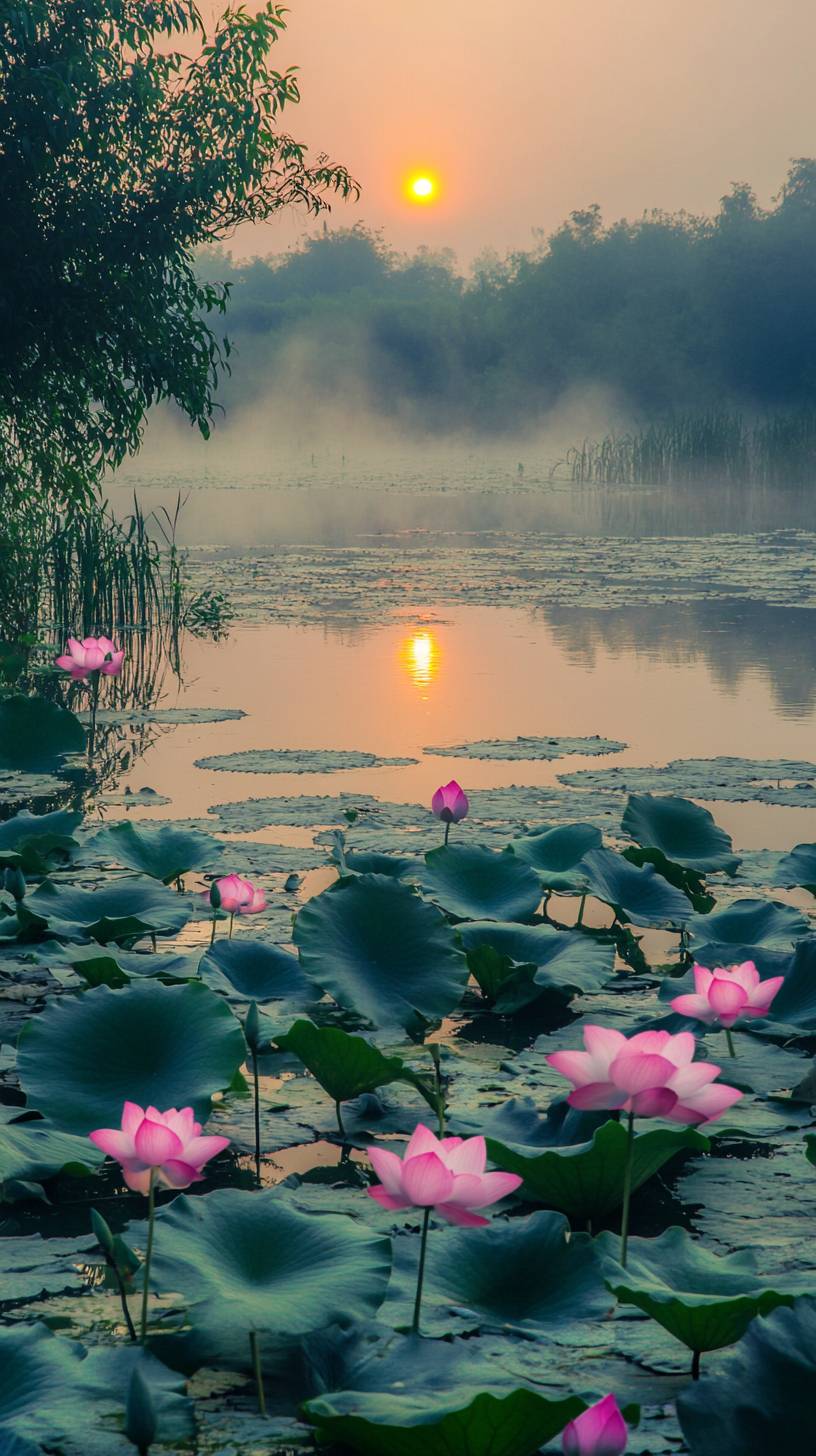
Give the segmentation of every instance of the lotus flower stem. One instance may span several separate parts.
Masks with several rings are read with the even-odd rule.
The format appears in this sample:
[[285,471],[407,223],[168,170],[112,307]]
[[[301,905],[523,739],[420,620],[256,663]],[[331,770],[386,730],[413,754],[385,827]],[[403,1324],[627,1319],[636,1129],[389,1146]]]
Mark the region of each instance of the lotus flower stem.
[[137,1337],[135,1328],[128,1304],[126,1291],[123,1279],[120,1271],[115,1262],[111,1264],[117,1284],[120,1302],[124,1318],[128,1331],[128,1335],[131,1342],[136,1342]]
[[347,1135],[342,1118],[341,1103],[338,1099],[335,1103],[336,1117],[340,1134],[344,1141],[347,1139]]
[[214,943],[216,931],[217,911],[213,908],[210,945]]
[[411,1329],[414,1334],[419,1334],[419,1326],[425,1267],[427,1238],[431,1211],[431,1207],[426,1207],[423,1212],[423,1218],[417,1280],[417,1285],[412,1325]]
[[625,1269],[627,1261],[629,1224],[634,1145],[634,1114],[631,1110],[628,1115],[627,1132],[627,1148],[624,1178],[622,1212],[621,1219],[621,1264]]
[[91,684],[90,693],[91,697],[90,714],[90,723],[88,739],[88,763],[92,762],[94,753],[97,719],[97,714],[99,694],[99,671],[91,674]]
[[229,931],[228,939],[231,939],[233,935],[234,915],[234,912],[230,912]]
[[733,1058],[737,1055],[733,1039],[731,1028],[724,1028],[729,1055]]
[[582,926],[587,897],[586,893],[581,895],[578,912],[575,924],[578,927]]
[[448,843],[451,824],[451,820],[447,820],[445,824],[444,844],[446,847]]
[[252,1049],[251,1054],[254,1094],[254,1119],[256,1184],[260,1189],[261,1183],[261,1162],[260,1129],[259,1080],[257,1051]]
[[695,1349],[692,1354],[691,1376],[693,1380],[699,1380],[700,1376],[701,1351]]
[[267,1418],[267,1413],[263,1383],[259,1344],[257,1332],[250,1330],[249,1339],[253,1369],[256,1386],[259,1413],[263,1418]]
[[140,1331],[140,1340],[142,1345],[146,1344],[150,1274],[154,1234],[155,1212],[155,1191],[156,1171],[155,1167],[150,1169],[150,1177],[148,1193],[148,1231],[145,1258],[143,1268],[143,1286]]
[[444,1090],[442,1085],[440,1052],[438,1046],[430,1043],[428,1048],[434,1068],[434,1084],[436,1096],[436,1103],[435,1107],[438,1121],[438,1138],[444,1137],[446,1113]]

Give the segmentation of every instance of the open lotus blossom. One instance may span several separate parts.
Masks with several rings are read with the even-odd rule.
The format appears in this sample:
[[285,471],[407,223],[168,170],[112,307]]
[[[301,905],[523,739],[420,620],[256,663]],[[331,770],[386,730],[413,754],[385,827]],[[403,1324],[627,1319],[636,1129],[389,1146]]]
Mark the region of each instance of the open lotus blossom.
[[766,1014],[784,980],[782,976],[762,980],[754,962],[748,961],[729,967],[718,967],[712,970],[696,964],[693,968],[695,991],[675,997],[671,1003],[672,1009],[682,1015],[695,1018],[706,1023],[718,1022],[724,1029],[729,1029],[741,1018],[760,1017]]
[[107,676],[118,676],[121,672],[124,659],[124,650],[118,649],[112,640],[104,636],[98,637],[87,637],[80,641],[72,637],[68,637],[68,652],[55,660],[55,665],[69,672],[73,679],[82,680],[87,679],[92,673],[97,672]]
[[101,1128],[90,1133],[90,1141],[121,1164],[126,1182],[131,1189],[145,1194],[150,1191],[151,1181],[178,1189],[203,1180],[201,1170],[207,1162],[229,1145],[229,1139],[221,1136],[204,1136],[191,1107],[160,1112],[154,1107],[143,1108],[132,1102],[125,1102],[122,1115],[121,1129]]
[[449,783],[438,788],[433,795],[431,805],[433,814],[443,822],[447,824],[459,822],[465,818],[468,812],[469,804],[468,798],[459,784],[456,780],[451,780]]
[[432,1209],[451,1223],[474,1227],[487,1225],[489,1220],[472,1211],[497,1202],[520,1186],[522,1180],[518,1175],[502,1172],[485,1172],[486,1158],[485,1138],[478,1136],[464,1140],[458,1137],[439,1138],[423,1124],[419,1124],[412,1135],[403,1158],[385,1148],[373,1146],[368,1150],[371,1163],[381,1183],[366,1190],[384,1209],[397,1210],[412,1207]]
[[628,1430],[614,1395],[610,1394],[586,1410],[566,1427],[562,1435],[562,1445],[565,1456],[621,1456],[626,1450],[628,1439]]
[[684,1124],[708,1123],[719,1117],[743,1095],[730,1085],[714,1084],[721,1068],[713,1063],[693,1061],[696,1043],[692,1032],[682,1032],[673,1036],[665,1030],[644,1031],[627,1038],[616,1030],[588,1024],[583,1031],[585,1050],[564,1050],[547,1055],[546,1061],[574,1084],[567,1101],[580,1110],[620,1109],[638,1116],[659,1116]]

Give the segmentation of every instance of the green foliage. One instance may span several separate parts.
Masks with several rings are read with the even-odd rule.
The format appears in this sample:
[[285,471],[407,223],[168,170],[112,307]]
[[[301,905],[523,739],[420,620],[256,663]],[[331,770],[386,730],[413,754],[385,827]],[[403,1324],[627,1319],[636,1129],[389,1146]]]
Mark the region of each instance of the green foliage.
[[276,1045],[282,1050],[293,1052],[335,1102],[340,1103],[394,1082],[406,1082],[415,1087],[422,1085],[416,1075],[398,1056],[386,1056],[362,1036],[350,1034],[337,1027],[318,1027],[308,1020],[300,1019],[285,1034],[274,1038]]
[[458,933],[467,953],[468,966],[484,995],[500,1013],[512,1013],[548,993],[566,1001],[576,994],[596,991],[612,977],[614,966],[614,947],[580,932],[563,931],[548,925],[527,926],[511,923],[482,921],[463,924],[458,927]]
[[5,0],[0,5],[0,189],[4,214],[16,220],[3,237],[0,302],[0,474],[8,498],[38,486],[59,501],[87,503],[104,470],[138,447],[145,411],[158,400],[173,399],[205,436],[209,430],[215,384],[228,359],[228,346],[209,329],[206,314],[225,310],[226,289],[196,277],[192,251],[204,242],[225,237],[241,222],[263,220],[295,200],[318,213],[328,189],[348,194],[354,186],[345,170],[320,157],[310,165],[303,148],[277,127],[282,108],[299,100],[295,74],[271,67],[271,51],[285,23],[283,8],[270,0],[256,13],[232,8],[207,36],[192,0],[32,0],[25,5]]
[[453,916],[466,919],[527,920],[534,914],[542,898],[541,884],[538,877],[529,866],[513,855],[478,846],[447,845],[430,851],[425,857],[425,867],[420,876],[420,886],[423,892]]
[[79,720],[65,708],[39,697],[13,696],[0,701],[0,764],[5,767],[28,769],[45,767],[54,764],[62,755],[82,752],[85,747],[85,733]]
[[[76,1176],[85,1176],[104,1159],[99,1151],[85,1139],[58,1130],[50,1122],[29,1119],[13,1122],[4,1118],[0,1123],[0,1201],[13,1201],[20,1185],[40,1184],[60,1172],[69,1172]],[[6,1113],[13,1115],[22,1109],[4,1109]]]
[[587,851],[582,863],[589,889],[593,894],[613,908],[618,919],[625,922],[629,921],[639,926],[662,926],[683,924],[689,918],[692,908],[687,896],[671,884],[650,864],[638,867],[612,849],[598,848]]
[[738,868],[739,858],[734,855],[730,836],[718,826],[710,812],[689,800],[676,796],[630,795],[622,819],[622,831],[640,846],[659,850],[667,859],[699,873],[724,870],[730,873]]
[[193,829],[179,828],[171,824],[148,825],[126,821],[103,828],[90,842],[87,849],[119,864],[140,872],[169,885],[180,879],[188,871],[209,867],[223,856],[223,846],[212,836]]

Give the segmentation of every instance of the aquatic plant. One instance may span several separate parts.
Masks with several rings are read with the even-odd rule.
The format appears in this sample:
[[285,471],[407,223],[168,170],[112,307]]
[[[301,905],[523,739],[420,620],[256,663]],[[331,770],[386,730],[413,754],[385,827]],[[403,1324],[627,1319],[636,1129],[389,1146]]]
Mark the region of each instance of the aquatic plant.
[[108,676],[117,676],[121,671],[124,658],[124,650],[118,649],[112,640],[104,636],[96,637],[87,637],[80,642],[74,637],[68,637],[68,650],[66,654],[56,658],[55,665],[69,672],[74,680],[87,680],[91,674],[96,673]]
[[451,1223],[468,1227],[485,1227],[490,1221],[474,1211],[493,1204],[516,1190],[523,1180],[516,1175],[503,1172],[486,1172],[486,1147],[484,1137],[478,1136],[463,1140],[459,1137],[438,1138],[421,1122],[410,1139],[402,1159],[386,1148],[373,1146],[368,1150],[371,1163],[381,1182],[366,1191],[381,1207],[393,1211],[412,1207],[424,1210],[412,1329],[419,1330],[429,1220],[432,1210]]
[[432,796],[431,805],[432,811],[445,825],[445,832],[444,843],[447,844],[451,824],[460,822],[468,815],[469,803],[467,796],[457,781],[454,779],[439,787]]
[[628,1430],[614,1394],[610,1394],[588,1408],[566,1426],[561,1438],[564,1456],[622,1456],[628,1444]]
[[690,1017],[708,1024],[717,1023],[725,1029],[730,1053],[735,1055],[731,1029],[739,1019],[765,1016],[784,982],[784,976],[770,977],[762,980],[753,961],[746,961],[738,965],[717,967],[710,970],[698,964],[693,965],[694,992],[679,995],[671,1000],[672,1009],[680,1015]]
[[210,906],[213,911],[211,939],[210,944],[214,942],[216,925],[219,909],[229,913],[229,937],[232,937],[235,913],[242,915],[259,913],[267,909],[265,891],[233,872],[214,881],[202,897]]

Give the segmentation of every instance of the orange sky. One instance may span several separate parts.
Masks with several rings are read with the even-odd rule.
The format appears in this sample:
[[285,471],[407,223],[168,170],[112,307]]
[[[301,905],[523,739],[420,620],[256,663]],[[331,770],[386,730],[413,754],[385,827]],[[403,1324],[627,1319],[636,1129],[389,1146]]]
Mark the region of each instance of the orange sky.
[[[288,33],[278,48],[278,63],[299,65],[304,102],[286,120],[294,136],[345,161],[365,187],[359,205],[337,204],[331,225],[363,221],[384,231],[399,248],[450,245],[465,262],[485,247],[526,247],[535,227],[550,230],[573,209],[598,201],[608,219],[652,208],[711,210],[731,180],[749,180],[766,202],[777,189],[790,156],[816,153],[816,96],[813,85],[816,7],[811,0],[291,0]],[[236,254],[275,252],[290,246],[304,229],[302,217],[280,219],[242,234],[232,245]],[[403,196],[404,174],[411,168],[432,168],[443,184],[438,203],[418,208]],[[209,0],[208,14],[221,7]]]

